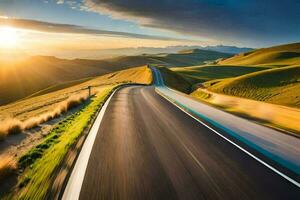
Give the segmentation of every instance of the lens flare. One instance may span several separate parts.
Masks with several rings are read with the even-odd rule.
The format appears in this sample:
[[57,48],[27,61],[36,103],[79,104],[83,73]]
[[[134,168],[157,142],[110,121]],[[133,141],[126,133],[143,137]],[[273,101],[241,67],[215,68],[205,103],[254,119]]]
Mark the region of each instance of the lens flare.
[[18,33],[16,29],[9,27],[0,27],[0,48],[12,48],[16,46],[17,44],[18,37]]

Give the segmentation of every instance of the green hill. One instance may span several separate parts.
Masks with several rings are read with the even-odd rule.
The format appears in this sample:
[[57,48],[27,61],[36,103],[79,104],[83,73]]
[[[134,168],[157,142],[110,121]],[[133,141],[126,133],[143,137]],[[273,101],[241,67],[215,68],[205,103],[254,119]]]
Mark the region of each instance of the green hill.
[[215,62],[215,60],[222,58],[228,58],[232,56],[234,54],[225,53],[214,51],[197,49],[194,49],[190,50],[185,50],[181,51],[176,54],[169,54],[168,53],[167,58],[172,59],[179,62],[179,63],[183,63],[183,66],[199,65],[204,64],[207,62],[212,61],[210,62]]
[[180,91],[185,93],[189,93],[191,92],[192,84],[182,76],[179,74],[178,73],[174,72],[168,68],[164,67],[158,67],[158,68],[160,71],[164,80],[164,83],[169,87]]
[[269,48],[264,48],[244,53],[242,53],[232,57],[218,62],[218,64],[223,65],[263,65],[277,67],[292,65],[300,65],[300,43],[292,43],[294,44],[289,44],[271,47]]
[[276,68],[252,73],[234,78],[225,79],[220,81],[214,81],[206,83],[207,85],[211,84],[208,89],[215,92],[220,93],[252,99],[271,103],[278,104],[295,107],[300,107],[300,66],[292,66],[290,67]]
[[194,84],[198,83],[202,83],[206,81],[217,79],[222,79],[232,77],[234,77],[246,74],[258,71],[268,69],[267,67],[238,66],[222,65],[203,65],[201,66],[181,67],[171,68],[173,72],[174,71],[179,73],[192,83]]

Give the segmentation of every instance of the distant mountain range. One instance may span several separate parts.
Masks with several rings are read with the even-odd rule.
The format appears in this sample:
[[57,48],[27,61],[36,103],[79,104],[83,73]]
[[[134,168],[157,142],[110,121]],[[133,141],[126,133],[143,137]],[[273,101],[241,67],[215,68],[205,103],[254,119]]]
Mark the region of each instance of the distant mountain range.
[[225,53],[238,54],[254,50],[253,48],[242,47],[230,46],[219,45],[215,46],[208,46],[200,48],[200,49],[207,50],[216,51]]
[[[249,48],[230,46],[216,45],[218,46],[205,46],[207,47],[199,46],[170,46],[163,48],[148,47],[130,48],[108,49],[93,49],[87,50],[65,51],[61,52],[59,51],[54,54],[48,54],[44,56],[50,56],[48,55],[54,56],[59,58],[74,59],[78,58],[83,59],[91,59],[95,60],[104,59],[108,59],[117,57],[122,56],[135,56],[143,54],[159,54],[163,53],[168,54],[173,54],[182,51],[190,50],[195,49],[215,51],[223,53],[236,54],[247,52],[254,49]],[[16,51],[17,50],[11,51],[7,50],[2,52],[0,49],[0,62],[4,60],[9,60],[14,59],[12,60],[21,59],[27,57],[34,56],[27,53],[28,52]],[[39,55],[44,55],[43,53]]]

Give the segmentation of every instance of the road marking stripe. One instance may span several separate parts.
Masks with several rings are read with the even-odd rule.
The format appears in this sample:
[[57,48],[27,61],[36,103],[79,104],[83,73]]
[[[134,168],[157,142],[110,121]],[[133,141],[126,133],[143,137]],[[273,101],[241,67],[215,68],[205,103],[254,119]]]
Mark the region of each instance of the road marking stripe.
[[64,191],[62,199],[65,200],[75,200],[79,199],[80,194],[83,182],[87,167],[90,156],[98,131],[99,128],[106,110],[111,99],[115,93],[119,88],[117,88],[110,96],[106,101],[100,111],[85,141],[77,159],[66,187]]
[[[189,116],[191,117],[218,135],[228,142],[230,143],[254,159],[262,164],[287,180],[295,185],[300,188],[300,183],[281,172],[275,168],[268,164],[245,149],[232,141],[205,123],[191,114],[175,103],[160,91],[157,90],[160,90],[156,88],[155,90],[158,94],[171,103]],[[166,88],[170,89],[167,87],[166,87]]]

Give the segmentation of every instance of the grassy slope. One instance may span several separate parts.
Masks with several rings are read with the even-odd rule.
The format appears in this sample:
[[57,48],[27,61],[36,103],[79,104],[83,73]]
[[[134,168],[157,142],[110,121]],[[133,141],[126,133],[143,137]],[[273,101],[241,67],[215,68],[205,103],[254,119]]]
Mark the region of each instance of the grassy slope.
[[176,54],[163,54],[159,56],[152,57],[152,58],[160,61],[161,62],[167,63],[167,65],[174,66],[183,66],[200,65],[205,63],[205,61],[212,61],[221,58],[227,58],[231,56],[232,56],[232,54],[224,53],[213,51],[195,49],[191,50],[182,51]]
[[47,191],[51,183],[53,173],[57,167],[62,161],[67,152],[69,147],[74,143],[88,125],[92,117],[103,103],[105,97],[109,94],[113,87],[108,87],[101,92],[93,99],[91,103],[78,112],[69,117],[62,122],[55,128],[51,132],[42,143],[30,151],[20,159],[20,164],[22,168],[27,167],[25,171],[19,181],[19,188],[15,194],[14,192],[12,199],[16,198],[21,199],[45,199]]
[[32,57],[32,58],[14,63],[0,63],[0,104],[6,104],[33,94],[47,88],[52,87],[52,92],[58,84],[60,89],[65,88],[77,84],[76,80],[97,76],[132,67],[140,66],[148,62],[139,59],[138,61],[128,58],[126,62],[123,62],[123,59],[117,60],[67,60],[50,57]]
[[167,68],[163,67],[158,67],[163,77],[164,81],[165,84],[169,87],[180,91],[186,93],[190,93],[191,91],[192,84],[184,78],[184,77],[177,73]]
[[300,136],[300,123],[298,123],[300,120],[300,109],[297,109],[284,106],[256,101],[249,99],[232,96],[221,94],[211,92],[201,88],[199,88],[190,95],[200,100],[222,109],[233,114],[249,119],[256,121],[256,122],[282,130],[287,130],[290,134],[291,132]]
[[265,65],[269,66],[276,67],[291,65],[300,65],[300,43],[293,43],[295,44],[290,44],[272,47],[268,48],[264,48],[252,51],[246,53],[242,53],[233,57],[224,60],[219,62],[218,64],[223,65]]
[[0,105],[9,103],[37,93],[42,90],[41,95],[48,91],[53,91],[56,89],[62,89],[77,84],[76,80],[97,76],[128,68],[135,67],[151,63],[162,64],[170,66],[188,66],[203,63],[204,60],[216,59],[222,57],[229,57],[230,54],[221,53],[210,51],[194,51],[175,54],[142,55],[138,56],[125,56],[111,59],[99,60],[89,60],[79,59],[69,60],[52,57],[39,56],[30,58],[26,60],[13,62],[4,62],[0,61]]
[[69,148],[77,139],[82,133],[89,123],[94,114],[102,104],[104,99],[112,90],[117,84],[132,82],[132,83],[149,84],[152,82],[152,74],[150,69],[145,66],[141,67],[133,68],[101,76],[77,85],[47,94],[31,98],[1,107],[0,115],[10,114],[20,112],[23,114],[15,116],[21,119],[27,119],[30,117],[36,117],[41,114],[55,108],[55,105],[67,96],[76,94],[89,85],[96,86],[95,88],[98,92],[91,102],[78,111],[55,126],[43,141],[20,158],[18,165],[19,168],[26,169],[19,178],[18,186],[14,192],[7,198],[14,199],[41,199],[45,198],[46,193],[51,183],[53,177],[53,173],[59,165],[66,154]]
[[217,65],[208,65],[179,68],[173,68],[172,70],[185,76],[188,80],[194,84],[200,82],[211,91],[241,97],[278,104],[296,107],[300,107],[300,84],[300,74],[299,70],[300,64],[300,43],[294,43],[255,50],[237,55],[227,59],[219,61]]
[[200,66],[185,67],[177,68],[170,68],[174,71],[179,73],[189,80],[193,84],[201,82],[201,83],[207,81],[217,79],[221,79],[238,76],[266,69],[269,69],[265,67],[264,67],[232,66],[228,65],[224,66],[220,65],[204,65]]
[[87,92],[87,86],[105,86],[109,84],[114,84],[117,82],[134,82],[147,84],[152,82],[152,75],[150,70],[146,66],[142,67],[133,68],[97,77],[77,85],[60,90],[49,93],[43,95],[25,99],[20,101],[3,106],[0,106],[0,120],[3,120],[4,118],[13,117],[18,119],[23,120],[27,119],[31,117],[35,117],[44,113],[52,110],[56,108],[58,104],[69,97],[83,92]]
[[271,103],[278,104],[295,107],[300,107],[300,66],[292,66],[290,67],[278,68],[266,70],[258,72],[252,73],[235,78],[225,79],[207,88],[215,92],[220,93],[252,99]]
[[94,78],[95,77],[87,77],[89,78],[78,79],[80,80],[69,81],[61,83],[56,84],[44,89],[32,94],[33,95],[31,95],[19,100],[18,101],[31,98],[34,97],[46,94],[60,90],[61,90],[65,88],[71,87],[75,85],[78,85]]

